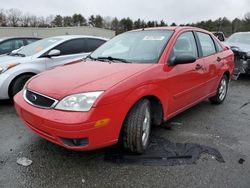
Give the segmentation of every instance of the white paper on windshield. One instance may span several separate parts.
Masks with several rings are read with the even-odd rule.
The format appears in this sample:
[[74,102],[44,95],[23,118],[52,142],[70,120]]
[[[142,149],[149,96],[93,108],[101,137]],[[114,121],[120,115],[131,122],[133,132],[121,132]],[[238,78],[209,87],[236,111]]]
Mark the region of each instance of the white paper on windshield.
[[57,40],[55,39],[51,39],[47,41],[51,43],[57,42]]
[[160,41],[164,39],[166,37],[162,36],[146,36],[142,39],[145,40],[158,41]]

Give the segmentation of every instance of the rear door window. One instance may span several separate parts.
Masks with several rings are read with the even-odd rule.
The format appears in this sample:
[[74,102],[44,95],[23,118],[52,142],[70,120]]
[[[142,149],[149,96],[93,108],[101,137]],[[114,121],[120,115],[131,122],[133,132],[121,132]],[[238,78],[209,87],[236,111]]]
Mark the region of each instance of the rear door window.
[[214,40],[216,47],[218,52],[222,52],[223,50],[222,46],[220,45],[218,41]]
[[86,43],[86,39],[74,39],[63,43],[56,47],[54,48],[59,50],[61,51],[61,55],[66,55],[75,54],[84,53],[88,52],[88,49]]
[[88,48],[88,52],[91,52],[95,50],[100,46],[106,42],[106,41],[100,39],[96,39],[88,38],[87,40]]
[[203,54],[203,57],[209,56],[215,54],[216,52],[216,48],[213,40],[210,35],[205,33],[199,32],[197,32],[198,37],[201,45],[201,49]]

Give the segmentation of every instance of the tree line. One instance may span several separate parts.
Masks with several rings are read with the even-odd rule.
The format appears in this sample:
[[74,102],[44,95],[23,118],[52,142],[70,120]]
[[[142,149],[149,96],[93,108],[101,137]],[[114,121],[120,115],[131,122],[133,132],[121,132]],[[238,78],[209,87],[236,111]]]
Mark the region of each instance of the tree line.
[[[71,16],[52,15],[45,17],[40,16],[32,15],[28,13],[24,13],[17,9],[10,9],[6,10],[2,9],[0,11],[0,26],[4,27],[8,26],[13,27],[62,27],[85,26],[90,26],[114,30],[117,34],[134,29],[145,28],[149,27],[170,26],[178,26],[174,23],[169,24],[163,20],[159,21],[145,21],[141,19],[133,20],[129,17],[120,19],[116,18],[107,17],[103,17],[100,15],[92,15],[86,19],[82,14],[74,14]],[[202,28],[211,31],[222,31],[228,36],[235,32],[244,31],[250,31],[250,12],[246,13],[244,17],[240,19],[236,18],[232,21],[225,17],[214,20],[210,20],[202,21],[195,23],[180,24],[179,26],[193,26]]]

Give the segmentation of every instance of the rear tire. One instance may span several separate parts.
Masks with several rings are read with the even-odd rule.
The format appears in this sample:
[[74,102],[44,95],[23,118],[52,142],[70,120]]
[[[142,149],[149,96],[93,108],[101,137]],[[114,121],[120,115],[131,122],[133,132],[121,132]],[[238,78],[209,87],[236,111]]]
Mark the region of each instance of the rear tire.
[[11,84],[9,91],[9,95],[10,99],[14,99],[13,98],[18,92],[22,90],[25,84],[33,75],[31,74],[25,74],[27,75],[22,75],[18,77],[15,79],[14,80]]
[[123,142],[123,147],[135,153],[142,154],[146,149],[149,143],[150,129],[151,129],[152,119],[150,101],[147,99],[143,99],[138,102],[135,105],[130,111],[127,116],[124,123],[123,128],[122,140]]
[[223,76],[218,87],[216,95],[213,97],[212,97],[209,99],[212,104],[222,104],[226,98],[228,89],[228,85],[229,81],[228,77],[225,75],[223,75]]

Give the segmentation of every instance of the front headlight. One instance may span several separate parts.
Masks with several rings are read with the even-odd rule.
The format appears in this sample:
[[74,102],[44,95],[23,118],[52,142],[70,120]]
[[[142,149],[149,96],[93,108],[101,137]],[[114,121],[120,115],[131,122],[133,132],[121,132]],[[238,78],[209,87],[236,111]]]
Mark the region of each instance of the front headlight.
[[17,65],[19,65],[19,63],[12,63],[14,64],[10,64],[0,67],[0,74],[6,72],[7,70],[12,68],[16,66]]
[[70,111],[78,111],[85,112],[89,111],[97,99],[103,92],[104,91],[99,91],[95,92],[92,92],[76,94],[71,95],[64,98],[56,105],[55,109]]

